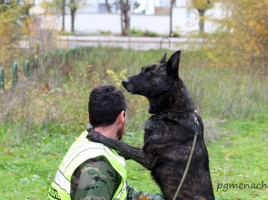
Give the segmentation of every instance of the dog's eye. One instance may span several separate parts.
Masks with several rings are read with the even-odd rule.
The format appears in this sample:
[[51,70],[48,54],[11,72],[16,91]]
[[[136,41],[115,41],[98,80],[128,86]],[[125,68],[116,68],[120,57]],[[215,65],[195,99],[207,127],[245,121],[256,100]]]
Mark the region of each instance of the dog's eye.
[[150,75],[150,72],[147,72],[146,75]]

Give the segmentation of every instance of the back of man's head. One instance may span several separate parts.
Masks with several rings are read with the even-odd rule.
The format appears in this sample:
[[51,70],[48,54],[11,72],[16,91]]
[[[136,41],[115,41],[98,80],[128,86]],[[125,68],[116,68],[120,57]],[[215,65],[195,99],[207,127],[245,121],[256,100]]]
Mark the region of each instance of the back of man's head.
[[94,128],[99,127],[108,126],[114,123],[118,116],[122,111],[126,111],[127,106],[126,104],[126,100],[124,94],[122,90],[112,85],[100,85],[96,87],[92,90],[92,91],[89,98],[88,109],[90,123]]

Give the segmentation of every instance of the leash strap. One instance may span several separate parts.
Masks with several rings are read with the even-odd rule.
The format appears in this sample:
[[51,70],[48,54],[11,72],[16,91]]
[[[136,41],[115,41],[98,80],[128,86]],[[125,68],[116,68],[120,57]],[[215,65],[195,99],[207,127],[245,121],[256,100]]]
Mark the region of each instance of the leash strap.
[[196,117],[195,118],[195,133],[193,142],[191,150],[187,164],[181,181],[174,196],[173,200],[177,200],[176,199],[181,189],[183,184],[188,172],[192,157],[195,147],[198,133],[199,128],[199,124]]

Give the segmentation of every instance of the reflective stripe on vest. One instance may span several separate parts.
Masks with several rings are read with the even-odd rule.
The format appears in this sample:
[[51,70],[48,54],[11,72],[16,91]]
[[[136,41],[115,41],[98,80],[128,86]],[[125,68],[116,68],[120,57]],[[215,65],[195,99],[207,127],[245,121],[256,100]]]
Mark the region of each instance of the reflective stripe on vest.
[[49,191],[48,199],[54,199],[61,200],[70,199],[71,181],[72,176],[74,172],[81,164],[90,159],[95,158],[99,156],[105,156],[116,171],[118,172],[122,179],[120,185],[114,195],[113,199],[125,199],[126,195],[126,175],[127,175],[125,167],[125,160],[117,154],[115,150],[112,150],[102,144],[98,143],[91,142],[86,138],[87,134],[87,130],[81,134],[81,135],[73,144],[70,148],[63,160],[59,168],[56,173],[54,180]]
[[70,181],[64,177],[64,176],[60,170],[57,170],[56,174],[54,178],[54,182],[59,186],[60,186],[60,188],[64,190],[69,194],[70,194],[71,184],[70,186]]
[[[120,199],[123,194],[123,192],[126,192],[126,189],[127,185],[125,180],[123,187],[120,191],[118,195],[117,195],[115,199]],[[124,198],[126,197],[122,198],[122,199],[126,199]]]

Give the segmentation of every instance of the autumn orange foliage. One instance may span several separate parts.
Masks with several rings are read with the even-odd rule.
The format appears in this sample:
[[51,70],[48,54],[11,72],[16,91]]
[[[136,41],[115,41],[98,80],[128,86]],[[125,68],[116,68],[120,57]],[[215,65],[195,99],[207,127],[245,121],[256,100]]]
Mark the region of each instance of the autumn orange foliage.
[[214,65],[223,66],[237,66],[244,67],[248,66],[263,69],[267,74],[268,62],[268,0],[254,1],[256,0],[226,0],[221,4],[225,14],[223,18],[216,20],[220,25],[218,31],[208,36],[207,50],[207,55],[214,63]]

